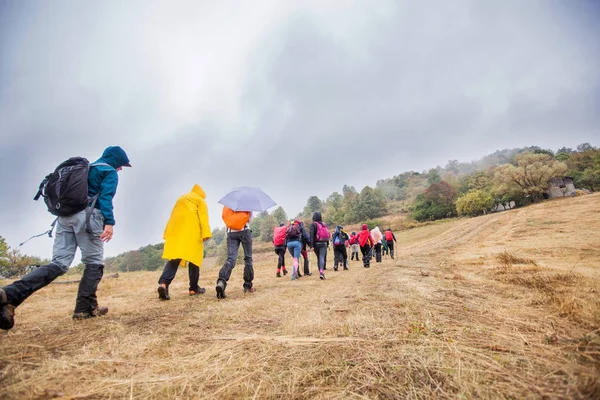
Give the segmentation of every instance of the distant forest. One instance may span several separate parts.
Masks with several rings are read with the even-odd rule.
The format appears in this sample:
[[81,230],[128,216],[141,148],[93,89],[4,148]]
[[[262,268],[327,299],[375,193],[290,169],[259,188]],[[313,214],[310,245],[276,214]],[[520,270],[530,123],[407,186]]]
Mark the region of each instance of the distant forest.
[[[407,224],[399,229],[412,227],[412,222],[421,222],[460,216],[475,216],[485,213],[497,204],[514,202],[517,207],[543,200],[551,178],[562,176],[572,177],[576,188],[592,192],[600,190],[600,149],[584,142],[575,149],[564,147],[554,151],[535,146],[516,149],[499,150],[477,161],[465,163],[450,159],[445,167],[438,166],[427,171],[418,172],[410,171],[377,181],[374,188],[366,185],[359,193],[353,186],[344,185],[340,193],[336,191],[323,200],[310,195],[303,210],[294,217],[309,223],[314,211],[320,211],[325,222],[330,226],[368,222],[389,214],[405,213]],[[146,246],[105,259],[105,268],[109,271],[155,270],[164,267],[162,257],[163,243]],[[38,258],[21,254],[18,249],[11,249],[0,235],[0,276],[8,277],[22,273],[27,266],[44,262]],[[252,235],[257,241],[272,242],[273,227],[288,220],[288,214],[280,207],[270,213],[264,212],[257,215],[251,222]],[[213,238],[205,244],[205,253],[223,258],[225,253],[225,228],[212,230]],[[74,269],[82,269],[81,264]]]

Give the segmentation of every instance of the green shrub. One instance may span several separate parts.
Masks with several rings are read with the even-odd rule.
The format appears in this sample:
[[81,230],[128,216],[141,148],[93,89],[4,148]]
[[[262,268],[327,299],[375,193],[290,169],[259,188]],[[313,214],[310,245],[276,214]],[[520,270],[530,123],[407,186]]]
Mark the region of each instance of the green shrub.
[[486,210],[490,209],[494,204],[494,200],[490,194],[482,190],[471,190],[464,195],[458,198],[455,203],[458,214],[462,216],[466,215],[470,216],[474,216],[482,214]]

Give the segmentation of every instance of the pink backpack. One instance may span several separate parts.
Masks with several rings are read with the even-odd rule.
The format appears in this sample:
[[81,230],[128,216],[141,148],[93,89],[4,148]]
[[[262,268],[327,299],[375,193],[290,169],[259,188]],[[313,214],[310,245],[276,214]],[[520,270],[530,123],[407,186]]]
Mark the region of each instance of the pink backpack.
[[315,221],[316,227],[317,225],[316,237],[316,241],[318,242],[329,241],[330,237],[330,234],[325,223],[323,223]]

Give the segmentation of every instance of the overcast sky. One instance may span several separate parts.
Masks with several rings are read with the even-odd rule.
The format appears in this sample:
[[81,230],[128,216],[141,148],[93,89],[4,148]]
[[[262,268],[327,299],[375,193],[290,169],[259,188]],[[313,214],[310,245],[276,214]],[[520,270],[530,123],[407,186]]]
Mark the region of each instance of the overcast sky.
[[[217,201],[231,188],[244,185],[261,187],[292,216],[299,212],[312,194],[323,199],[347,183],[359,189],[408,170],[423,171],[454,159],[469,162],[499,149],[536,145],[546,148],[574,147],[585,141],[600,146],[600,2],[592,0],[436,1],[365,0],[313,1],[50,1],[1,0],[0,5],[0,233],[13,248],[33,234],[43,232],[53,220],[42,202],[31,201],[42,178],[64,159],[80,155],[94,161],[108,145],[120,145],[128,152],[133,168],[122,171],[115,201],[115,236],[105,249],[106,256],[162,241],[162,232],[176,198],[198,183],[206,190],[212,228],[223,226]],[[22,246],[25,253],[51,257],[52,239],[38,238]]]

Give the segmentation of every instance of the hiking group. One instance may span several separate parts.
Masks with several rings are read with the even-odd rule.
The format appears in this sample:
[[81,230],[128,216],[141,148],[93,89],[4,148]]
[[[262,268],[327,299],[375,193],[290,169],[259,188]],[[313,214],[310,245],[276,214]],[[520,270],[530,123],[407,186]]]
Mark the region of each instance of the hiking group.
[[320,279],[325,280],[326,260],[327,251],[332,244],[334,252],[334,265],[333,269],[337,272],[341,264],[343,270],[348,270],[348,258],[347,249],[351,248],[351,260],[359,260],[359,250],[362,254],[362,260],[364,268],[370,268],[370,262],[374,249],[376,262],[382,262],[382,249],[394,259],[394,243],[397,239],[389,227],[383,235],[377,226],[370,232],[367,224],[363,224],[359,233],[353,232],[349,236],[339,224],[331,235],[326,225],[322,220],[321,212],[314,212],[309,234],[305,231],[304,222],[296,219],[289,222],[287,226],[283,222],[274,228],[273,235],[274,250],[278,257],[276,277],[288,274],[285,264],[285,254],[287,248],[292,258],[292,281],[302,277],[299,266],[300,254],[303,258],[303,269],[305,275],[311,276],[307,252],[307,248],[314,250],[316,256]]
[[[113,201],[118,185],[118,172],[131,165],[126,153],[120,146],[109,146],[97,161],[90,163],[85,158],[74,157],[62,163],[42,181],[34,200],[43,197],[49,212],[56,216],[48,235],[56,228],[51,262],[35,269],[18,280],[0,288],[0,329],[9,330],[14,326],[15,309],[34,293],[67,272],[79,247],[84,270],[78,289],[72,319],[80,320],[108,314],[108,307],[98,305],[96,293],[104,272],[104,244],[112,239],[114,226]],[[334,271],[342,264],[344,271],[348,269],[347,247],[351,247],[351,260],[361,252],[364,267],[369,269],[373,248],[377,262],[381,262],[381,249],[388,247],[393,259],[396,238],[389,228],[384,237],[377,227],[370,232],[364,223],[360,232],[349,235],[339,225],[331,235],[319,212],[314,212],[308,233],[302,221],[294,220],[275,228],[273,241],[278,258],[276,277],[288,274],[285,264],[286,249],[292,256],[292,281],[301,277],[299,262],[302,255],[304,275],[311,276],[307,252],[312,249],[316,255],[320,279],[325,281],[326,257],[331,240],[334,250]],[[204,190],[196,183],[190,192],[178,197],[163,233],[164,247],[162,258],[167,260],[158,281],[158,297],[162,300],[170,300],[169,287],[180,266],[188,268],[190,297],[202,294],[207,290],[199,286],[200,269],[204,255],[204,243],[212,237]],[[252,232],[249,226],[253,213],[249,210],[233,209],[224,205],[221,215],[226,227],[227,258],[219,272],[215,288],[217,299],[226,298],[226,287],[237,259],[240,244],[244,252],[243,293],[253,293],[254,271],[252,257]]]

